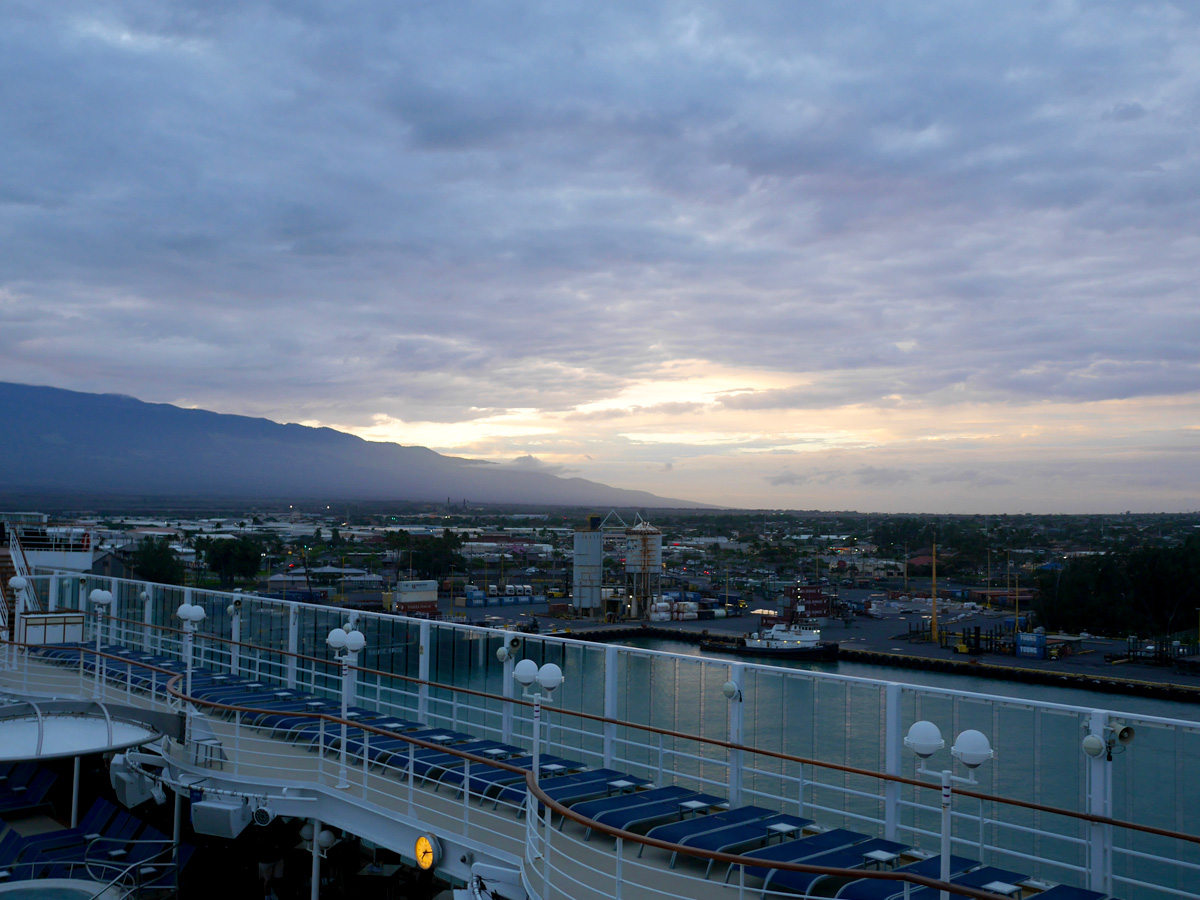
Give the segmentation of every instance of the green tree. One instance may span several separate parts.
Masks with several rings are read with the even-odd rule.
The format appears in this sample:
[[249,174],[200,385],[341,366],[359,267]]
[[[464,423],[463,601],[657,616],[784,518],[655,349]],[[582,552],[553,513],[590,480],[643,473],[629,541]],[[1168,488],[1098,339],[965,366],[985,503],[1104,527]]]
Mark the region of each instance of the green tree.
[[242,536],[231,539],[221,539],[203,538],[197,541],[197,549],[203,553],[205,563],[209,569],[216,573],[222,587],[230,587],[238,578],[243,580],[257,577],[261,562],[262,544],[253,536]]
[[150,537],[141,542],[133,554],[131,565],[138,578],[161,584],[180,585],[184,584],[185,565],[175,554],[167,537],[158,538]]

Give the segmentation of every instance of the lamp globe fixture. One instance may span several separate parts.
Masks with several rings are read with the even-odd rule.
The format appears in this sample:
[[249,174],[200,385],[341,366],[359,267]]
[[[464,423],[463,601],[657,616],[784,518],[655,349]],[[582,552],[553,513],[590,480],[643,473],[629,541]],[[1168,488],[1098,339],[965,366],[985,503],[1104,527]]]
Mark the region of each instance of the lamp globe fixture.
[[977,730],[969,729],[960,733],[951,749],[952,756],[967,767],[973,769],[994,757],[994,753],[986,736]]
[[327,637],[327,645],[335,650],[343,650],[347,645],[347,633],[341,628],[334,628],[329,633]]
[[552,663],[546,663],[539,668],[536,677],[537,682],[544,691],[550,693],[560,686],[563,680],[563,674],[560,667],[556,664]]
[[935,724],[926,720],[914,722],[903,741],[904,746],[909,747],[920,759],[926,759],[946,745],[939,730]]
[[538,665],[531,659],[525,658],[516,663],[513,672],[513,677],[521,684],[526,687],[530,685],[536,680],[538,673]]

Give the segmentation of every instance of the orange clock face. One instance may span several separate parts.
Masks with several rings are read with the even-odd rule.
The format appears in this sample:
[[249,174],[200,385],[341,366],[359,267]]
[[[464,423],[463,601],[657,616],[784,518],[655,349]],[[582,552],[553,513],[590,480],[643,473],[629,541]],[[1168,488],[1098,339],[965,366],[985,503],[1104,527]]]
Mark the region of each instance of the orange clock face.
[[428,835],[422,835],[415,841],[415,858],[418,866],[423,870],[430,870],[437,864],[440,853],[436,839]]

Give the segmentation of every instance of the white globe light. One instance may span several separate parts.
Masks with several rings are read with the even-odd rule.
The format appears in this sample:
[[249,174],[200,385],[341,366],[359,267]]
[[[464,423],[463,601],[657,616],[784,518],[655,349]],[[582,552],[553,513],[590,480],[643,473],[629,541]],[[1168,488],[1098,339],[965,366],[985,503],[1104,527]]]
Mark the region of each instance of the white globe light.
[[10,579],[9,584],[15,591],[21,591],[27,586],[28,582],[25,577],[18,575]]
[[340,650],[346,647],[348,634],[341,628],[333,628],[327,637],[327,642],[328,646],[336,650]]
[[348,652],[356,653],[362,650],[365,645],[365,636],[359,630],[352,630],[346,636],[346,648]]
[[93,589],[89,595],[89,599],[93,604],[106,605],[112,602],[112,594],[106,590],[98,589]]
[[204,607],[195,604],[190,607],[192,611],[191,616],[193,622],[198,623],[202,621],[206,618],[206,611]]
[[925,759],[944,747],[944,741],[937,726],[931,722],[923,720],[913,723],[902,743],[914,752],[918,757]]
[[539,685],[547,692],[552,692],[563,682],[563,674],[560,667],[553,663],[547,663],[540,667],[537,673],[536,679]]
[[1082,740],[1082,750],[1090,757],[1097,758],[1103,755],[1106,750],[1106,745],[1104,739],[1095,734],[1089,734]]
[[179,619],[183,621],[189,621],[190,604],[184,603],[178,607],[176,614]]
[[975,768],[994,757],[994,753],[986,736],[977,730],[966,730],[960,733],[951,751],[952,756],[969,768]]
[[725,697],[729,700],[733,700],[738,696],[739,692],[738,686],[732,681],[727,681],[722,687],[722,691]]
[[521,684],[527,687],[533,683],[537,677],[538,673],[538,666],[533,660],[526,658],[516,663],[513,672],[513,677]]
[[334,834],[328,830],[322,830],[317,836],[317,840],[318,846],[322,849],[328,849],[334,842]]
[[509,658],[509,652],[506,646],[500,646],[496,652],[496,656],[499,661],[503,663]]
[[300,828],[300,836],[303,841],[308,842],[312,841],[314,832],[313,826],[311,822],[307,822]]

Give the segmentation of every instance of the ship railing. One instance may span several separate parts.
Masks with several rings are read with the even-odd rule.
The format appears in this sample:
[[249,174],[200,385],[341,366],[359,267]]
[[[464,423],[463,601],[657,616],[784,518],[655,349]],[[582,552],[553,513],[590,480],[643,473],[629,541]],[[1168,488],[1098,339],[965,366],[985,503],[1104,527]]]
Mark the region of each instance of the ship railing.
[[[176,846],[170,838],[125,839],[100,836],[88,841],[81,859],[46,859],[39,856],[29,860],[15,860],[4,865],[4,884],[35,880],[46,869],[64,872],[67,877],[79,881],[89,881],[99,884],[88,900],[117,896],[122,898],[137,895],[142,889],[152,886],[156,890],[175,887],[177,872],[169,885],[163,882],[163,876],[176,868]],[[122,861],[131,849],[145,846],[159,847],[157,851],[137,854],[138,858],[133,862]]]
[[[903,725],[922,717],[988,733],[1000,757],[983,780],[994,793],[1012,792],[1070,812],[1110,812],[1114,807],[1167,825],[1191,822],[1196,817],[1182,801],[1188,790],[1180,765],[1200,749],[1196,724],[1147,716],[1125,716],[1140,735],[1121,768],[1108,763],[1108,779],[1119,773],[1124,787],[1104,786],[1104,767],[1084,760],[1077,741],[1108,712],[930,687],[912,686],[651,651],[581,644],[552,635],[522,635],[522,654],[540,661],[560,661],[577,687],[550,711],[550,746],[597,765],[623,764],[648,778],[697,786],[739,782],[741,801],[784,798],[787,812],[818,812],[830,823],[881,821],[886,835],[922,843],[937,833],[939,808],[928,787],[891,783],[876,792],[868,778],[796,760],[841,757],[860,768],[897,776],[901,771]],[[178,650],[179,634],[161,629],[180,601],[203,602],[211,614],[196,642],[197,658],[213,665],[236,665],[289,686],[309,685],[328,697],[337,694],[338,677],[320,642],[327,630],[353,616],[368,634],[368,647],[407,648],[378,658],[386,667],[359,670],[356,701],[443,727],[470,721],[472,730],[503,739],[530,739],[528,705],[512,701],[510,681],[493,652],[514,634],[448,623],[409,620],[226,593],[93,578],[86,586],[57,593],[71,603],[93,584],[114,590],[122,640]],[[976,811],[955,809],[955,846],[983,846],[994,863],[1029,859],[1040,877],[1080,880],[1101,891],[1147,880],[1143,858],[1165,861],[1167,875],[1148,877],[1151,884],[1182,885],[1195,874],[1170,860],[1179,854],[1168,843],[1132,832],[1109,833],[1085,820],[1036,811],[998,817],[992,807]],[[1155,787],[1168,802],[1146,807],[1147,792],[1136,792],[1130,761],[1141,751],[1148,760],[1164,759],[1166,782]],[[728,749],[735,708],[719,696],[718,686],[732,676],[744,681],[746,750]],[[233,650],[226,607],[235,599],[247,600],[242,634],[254,639]],[[657,684],[666,684],[677,700],[659,728],[663,706],[650,703]],[[854,733],[855,723],[874,724],[874,742]],[[762,751],[773,747],[783,752],[777,759]],[[689,717],[701,733],[686,732]]]
[[[511,815],[496,816],[476,808],[477,795],[468,788],[461,795],[461,821],[449,831],[474,840],[511,845],[514,839],[522,840],[526,876],[535,896],[638,898],[657,896],[670,900],[708,896],[736,898],[796,896],[786,893],[747,888],[743,867],[736,885],[726,885],[676,871],[664,881],[662,864],[643,863],[631,852],[626,854],[625,845],[641,845],[694,858],[742,867],[761,863],[756,859],[735,854],[701,851],[603,825],[579,815],[547,796],[529,770],[360,722],[344,721],[335,716],[312,714],[321,722],[320,747],[327,729],[337,729],[344,724],[370,735],[404,740],[408,744],[407,771],[412,772],[413,753],[419,749],[437,750],[464,759],[463,784],[469,786],[472,766],[503,769],[525,776],[525,810],[541,810],[525,817],[521,827]],[[374,776],[367,753],[363,753],[341,789],[382,808],[399,798],[403,812],[416,822],[428,823],[433,817],[444,816],[445,808],[430,802],[430,782],[416,789],[417,778],[407,777],[394,781]],[[835,868],[794,863],[777,863],[775,868],[856,879],[881,879],[893,881],[906,892],[917,887],[944,889],[956,896],[995,900],[993,893],[908,873]],[[579,834],[564,832],[562,818],[580,827],[615,838],[615,859]],[[317,780],[327,787],[340,787],[334,780],[337,765],[320,752],[315,754]],[[192,700],[198,707],[234,715],[235,719],[256,713],[254,708]],[[236,750],[233,757],[262,755],[251,767],[274,764],[277,754],[244,746]],[[175,675],[170,690],[181,700],[188,699],[177,691],[182,676]],[[554,828],[553,814],[560,816],[559,828]],[[278,743],[259,739],[256,743]]]
[[[239,766],[253,768],[259,765],[270,765],[270,760],[276,757],[278,752],[277,742],[258,739],[248,734],[241,724],[240,717],[243,711],[200,700],[191,700],[194,706],[235,710],[238,717],[232,743],[225,748],[231,752],[224,754],[232,760],[232,773],[237,775]],[[958,793],[975,797],[981,802],[1008,803],[1019,807],[1035,809],[1041,813],[1070,818],[1079,816],[1066,811],[964,791]],[[1137,887],[1144,887],[1163,892],[1164,896],[1178,895],[1187,896],[1187,891],[1138,879],[1124,878],[1119,883]],[[1200,839],[1121,822],[1098,820],[1102,824],[1130,828],[1190,842],[1194,845],[1200,843]],[[808,766],[830,768],[848,773],[881,777],[879,773],[865,772],[856,772],[852,768],[813,760],[801,760],[796,761]],[[318,777],[328,780],[334,767],[324,760],[324,754],[317,754]],[[368,789],[371,782],[370,765],[365,764],[361,774],[361,783],[364,801],[368,796]],[[1151,854],[1137,854],[1140,861],[1161,864],[1174,861]],[[165,679],[173,679],[176,684],[184,677],[177,672],[162,669],[158,674]],[[322,717],[323,728],[328,720],[329,727],[339,726],[341,720],[331,717]],[[1023,829],[1031,834],[1045,839],[1045,827],[1038,829]],[[1187,854],[1180,854],[1184,868],[1194,872],[1198,867],[1186,862]],[[411,741],[414,746],[453,750],[418,741]],[[955,838],[961,849],[973,850],[969,842]],[[127,662],[123,657],[106,654],[100,655],[117,662]],[[677,735],[700,743],[705,740],[696,735]],[[894,779],[919,787],[926,787],[923,783],[912,781],[908,779]],[[346,723],[357,729],[373,730],[361,723]],[[463,812],[464,821],[469,820],[470,808],[469,802]],[[205,755],[206,764],[212,764],[216,758],[210,753]],[[172,693],[176,700],[185,700],[177,688]],[[969,820],[969,815],[956,812],[956,819]],[[118,673],[117,667],[113,666],[108,669],[111,676],[116,677]],[[85,648],[80,655],[81,660],[90,655],[91,651]],[[474,764],[487,764],[489,760],[473,759]],[[981,829],[987,822],[981,815],[978,821]],[[379,730],[380,735],[396,736],[384,730]],[[809,804],[809,813],[817,811],[816,806]],[[1040,857],[1028,857],[1029,861],[1036,861]],[[367,754],[363,754],[363,761],[367,764]],[[747,746],[736,749],[751,751]],[[831,809],[831,814],[836,814],[839,810]],[[325,746],[323,740],[317,745]],[[198,756],[193,748],[193,757]],[[988,849],[981,845],[980,850]]]

